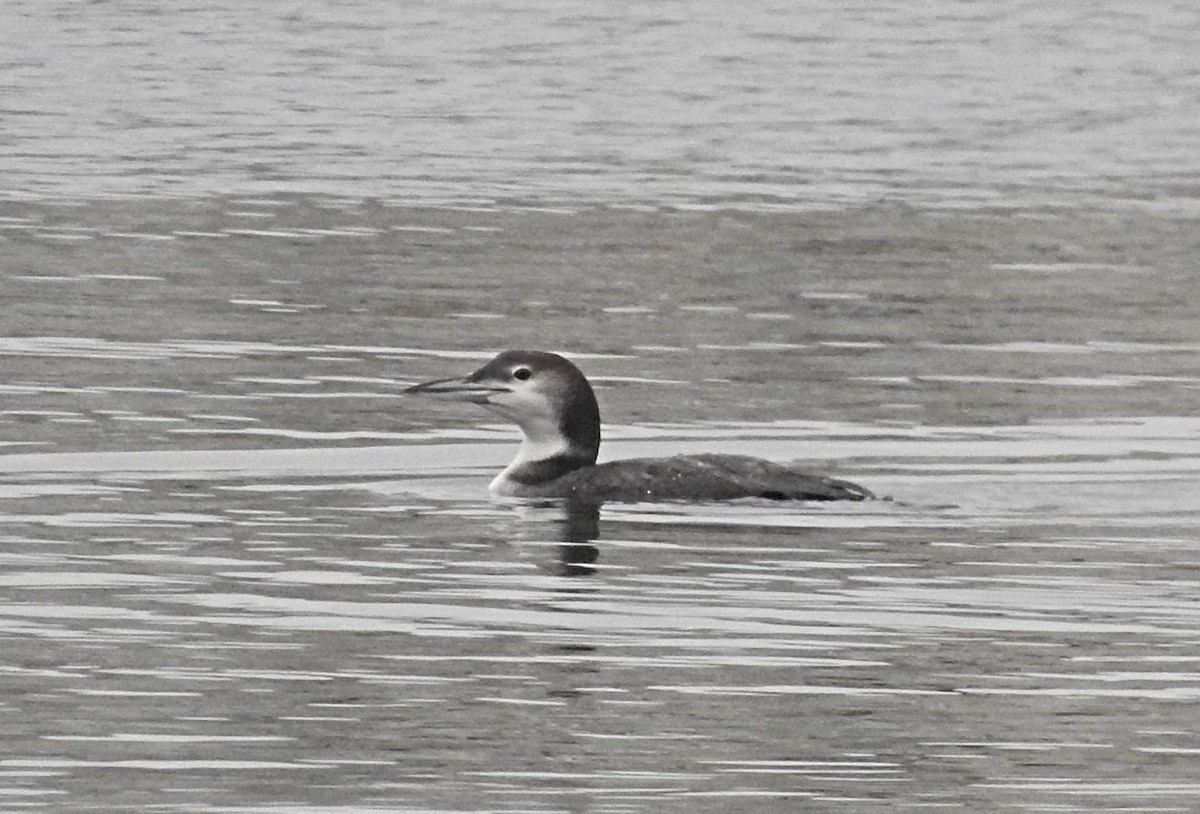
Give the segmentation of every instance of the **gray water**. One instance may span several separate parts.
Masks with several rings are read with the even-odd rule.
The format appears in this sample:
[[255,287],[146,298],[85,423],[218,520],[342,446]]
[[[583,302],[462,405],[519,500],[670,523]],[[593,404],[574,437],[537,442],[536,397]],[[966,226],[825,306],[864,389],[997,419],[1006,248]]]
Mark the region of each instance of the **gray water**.
[[453,435],[385,448],[23,454],[7,458],[3,523],[4,748],[0,768],[13,809],[235,811],[502,810],[506,811],[941,810],[1195,810],[1198,698],[1196,509],[1178,502],[1200,479],[1199,420],[1066,423],[979,429],[924,427],[886,434],[854,425],[749,425],[651,430],[615,449],[712,448],[784,456],[813,449],[856,462],[855,475],[894,495],[953,495],[958,504],[606,508],[591,544],[565,533],[556,509],[494,506],[482,498],[486,470],[508,452]]
[[[394,209],[280,200],[21,206],[8,222],[0,392],[0,782],[6,810],[279,812],[450,811],[1195,811],[1200,748],[1197,544],[1200,453],[1190,224],[1147,216],[1022,218],[862,211],[801,216],[579,212],[575,215]],[[471,370],[505,342],[566,346],[595,382],[607,421],[604,458],[720,450],[795,461],[860,482],[893,500],[860,504],[617,505],[580,519],[552,507],[493,504],[485,485],[514,452],[515,432],[472,408],[401,397],[409,382]],[[1045,245],[1069,246],[1086,260],[1044,262]],[[797,260],[792,245],[816,235],[821,248]]]
[[37,0],[9,0],[0,32],[0,177],[10,193],[74,197],[303,193],[376,197],[413,203],[598,202],[808,208],[884,199],[948,206],[1139,201],[1195,212],[1200,126],[1199,9],[1193,2],[925,2],[916,4],[674,1],[648,4],[557,2],[373,2],[261,4],[215,0],[166,6],[130,0],[91,4]]
[[[1186,3],[656,4],[487,3],[152,4],[8,2],[0,42],[0,811],[310,814],[317,812],[1196,811],[1200,797],[1200,587],[1197,583],[1200,467],[1196,248],[1197,8]],[[407,383],[467,371],[508,345],[565,350],[593,378],[607,423],[602,458],[717,450],[759,455],[852,479],[891,499],[859,504],[626,505],[570,517],[559,507],[491,502],[485,485],[514,452],[514,430],[471,408],[403,398]]]

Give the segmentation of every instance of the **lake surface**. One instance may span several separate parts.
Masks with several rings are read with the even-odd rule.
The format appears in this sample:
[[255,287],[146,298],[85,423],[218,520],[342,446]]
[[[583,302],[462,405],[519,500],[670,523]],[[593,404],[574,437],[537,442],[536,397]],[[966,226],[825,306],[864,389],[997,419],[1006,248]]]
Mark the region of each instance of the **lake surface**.
[[359,811],[388,810],[814,810],[965,809],[1191,810],[1195,801],[1197,665],[1196,509],[1180,499],[1197,484],[1200,420],[1085,422],[983,429],[923,428],[889,435],[857,425],[692,427],[681,447],[790,452],[816,447],[856,460],[854,475],[901,498],[955,497],[956,507],[886,503],[841,506],[629,507],[605,510],[591,545],[564,534],[557,511],[496,507],[481,498],[485,477],[456,461],[500,455],[463,439],[388,449],[14,455],[3,491],[5,753],[0,770],[15,804],[53,810]]
[[[1200,418],[1196,416],[1194,224],[1155,216],[943,214],[879,209],[800,215],[638,212],[466,212],[326,204],[282,197],[278,200],[14,205],[7,223],[0,474],[1,786],[11,811],[591,811],[1194,810],[1198,796]],[[400,397],[409,382],[472,369],[505,343],[566,348],[595,381],[608,424],[603,457],[723,450],[805,462],[893,498],[865,504],[610,505],[595,517],[565,517],[560,509],[491,503],[485,484],[513,453],[516,433],[475,408]]]
[[646,5],[569,0],[456,3],[309,3],[267,7],[224,0],[174,4],[169,11],[138,0],[85,4],[55,0],[9,0],[0,41],[0,74],[4,127],[0,145],[0,176],[11,191],[53,197],[259,195],[283,191],[434,203],[513,204],[562,201],[807,208],[885,200],[944,206],[1129,203],[1196,211],[1200,82],[1194,58],[1200,11],[1194,3],[1078,0],[1062,3],[936,0],[919,4],[677,0]]
[[[1200,453],[1195,35],[1200,14],[1191,4],[935,2],[916,7],[818,4],[306,4],[280,11],[214,1],[164,11],[133,0],[85,5],[17,0],[0,34],[0,810],[289,814],[392,812],[1195,812],[1200,800]],[[593,516],[488,500],[486,484],[515,451],[515,430],[472,408],[402,397],[407,383],[469,371],[506,346],[563,350],[593,378],[607,424],[602,458],[721,450],[759,455],[858,481],[890,499],[856,504],[615,505]]]

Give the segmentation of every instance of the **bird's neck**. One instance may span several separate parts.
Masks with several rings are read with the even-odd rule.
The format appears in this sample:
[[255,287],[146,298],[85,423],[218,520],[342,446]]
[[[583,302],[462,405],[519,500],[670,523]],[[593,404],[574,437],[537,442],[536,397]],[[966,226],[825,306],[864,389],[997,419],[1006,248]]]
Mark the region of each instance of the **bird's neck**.
[[524,438],[516,457],[493,481],[490,488],[496,494],[515,494],[525,489],[550,483],[575,470],[596,464],[599,444],[598,432],[579,433],[574,439],[564,432],[530,432],[530,428],[523,426]]
[[599,409],[594,394],[586,380],[582,380],[558,409],[543,411],[514,410],[498,404],[488,404],[492,409],[518,424],[523,434],[523,441],[516,457],[493,481],[490,488],[493,493],[512,495],[527,489],[550,483],[575,470],[596,464],[601,440]]

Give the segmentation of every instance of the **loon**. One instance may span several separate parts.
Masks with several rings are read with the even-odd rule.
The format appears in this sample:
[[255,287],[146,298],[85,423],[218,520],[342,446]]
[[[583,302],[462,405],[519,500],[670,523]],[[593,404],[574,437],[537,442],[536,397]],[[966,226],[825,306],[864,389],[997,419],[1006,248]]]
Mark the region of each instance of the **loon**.
[[524,436],[516,458],[491,482],[490,491],[497,496],[536,498],[562,498],[581,503],[677,501],[718,501],[745,498],[764,498],[776,500],[863,500],[875,497],[869,490],[851,482],[808,474],[784,465],[749,456],[726,454],[679,455],[667,458],[636,458],[596,464],[601,438],[599,409],[592,387],[578,367],[560,355],[541,351],[507,350],[465,378],[440,379],[409,386],[404,393],[439,396],[482,405],[517,424]]

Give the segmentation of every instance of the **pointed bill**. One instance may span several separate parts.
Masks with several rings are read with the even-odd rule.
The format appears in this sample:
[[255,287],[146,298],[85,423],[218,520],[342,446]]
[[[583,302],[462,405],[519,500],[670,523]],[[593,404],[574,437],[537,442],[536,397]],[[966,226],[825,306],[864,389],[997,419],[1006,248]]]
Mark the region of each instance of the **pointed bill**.
[[460,401],[481,404],[486,404],[491,396],[501,393],[508,392],[508,388],[492,386],[471,381],[466,378],[451,378],[430,381],[413,385],[401,391],[406,394],[433,396],[454,401]]

